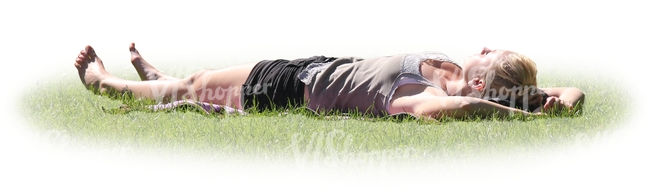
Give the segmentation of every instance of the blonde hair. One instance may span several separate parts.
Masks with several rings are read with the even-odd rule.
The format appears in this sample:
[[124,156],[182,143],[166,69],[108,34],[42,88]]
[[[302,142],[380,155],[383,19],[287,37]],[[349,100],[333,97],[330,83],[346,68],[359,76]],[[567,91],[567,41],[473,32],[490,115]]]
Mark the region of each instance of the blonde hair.
[[[518,91],[516,97],[520,99],[523,93],[531,94],[536,93],[537,81],[537,72],[536,63],[526,56],[515,52],[505,54],[496,60],[485,70],[483,75],[481,75],[486,81],[490,88],[498,89],[495,93],[501,92],[501,88],[509,89],[512,91],[519,89],[520,90],[528,89],[532,88],[533,92],[529,91]],[[486,94],[489,91],[486,87],[481,93],[482,97],[494,97]],[[504,96],[503,94],[498,96]]]

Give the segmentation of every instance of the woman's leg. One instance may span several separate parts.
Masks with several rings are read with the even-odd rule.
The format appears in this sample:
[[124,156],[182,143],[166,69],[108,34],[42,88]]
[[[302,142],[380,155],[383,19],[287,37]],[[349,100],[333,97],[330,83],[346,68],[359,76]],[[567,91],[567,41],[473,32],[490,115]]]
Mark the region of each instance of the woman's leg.
[[164,74],[155,68],[145,60],[142,57],[135,47],[135,43],[131,43],[129,47],[129,49],[131,53],[131,61],[142,81],[157,80],[179,80],[179,78],[174,77]]
[[105,70],[102,62],[91,46],[86,46],[80,53],[74,65],[77,69],[81,80],[85,87],[97,94],[102,93],[106,93],[114,96],[118,96],[124,93],[131,93],[137,98],[145,98],[154,99],[158,102],[166,103],[179,100],[188,99],[222,105],[230,106],[242,109],[240,101],[240,91],[254,65],[250,64],[217,70],[206,70],[195,73],[186,78],[180,79],[157,80],[149,81],[133,81],[121,79],[110,74]]

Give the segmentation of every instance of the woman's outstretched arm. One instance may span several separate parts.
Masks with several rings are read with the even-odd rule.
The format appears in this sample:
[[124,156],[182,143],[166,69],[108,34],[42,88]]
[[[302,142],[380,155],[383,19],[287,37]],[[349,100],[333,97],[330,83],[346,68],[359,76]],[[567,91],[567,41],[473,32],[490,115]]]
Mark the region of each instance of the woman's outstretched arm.
[[506,117],[512,115],[536,115],[540,113],[532,113],[517,109],[503,106],[493,102],[477,98],[458,96],[437,96],[424,93],[411,96],[404,96],[394,99],[391,105],[391,113],[395,113],[406,112],[412,115],[419,117],[438,119],[445,117],[463,118],[470,117],[480,117],[482,118],[494,116],[499,117]]

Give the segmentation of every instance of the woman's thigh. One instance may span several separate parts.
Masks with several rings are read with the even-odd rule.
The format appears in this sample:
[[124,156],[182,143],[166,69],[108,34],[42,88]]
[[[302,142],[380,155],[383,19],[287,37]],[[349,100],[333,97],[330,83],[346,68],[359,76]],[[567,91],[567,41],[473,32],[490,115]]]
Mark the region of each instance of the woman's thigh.
[[222,105],[226,105],[235,107],[239,109],[242,109],[240,100],[241,96],[240,94],[242,86],[245,82],[255,64],[249,64],[214,70],[206,70],[198,72],[192,75],[187,79],[191,86],[196,97],[199,101]]

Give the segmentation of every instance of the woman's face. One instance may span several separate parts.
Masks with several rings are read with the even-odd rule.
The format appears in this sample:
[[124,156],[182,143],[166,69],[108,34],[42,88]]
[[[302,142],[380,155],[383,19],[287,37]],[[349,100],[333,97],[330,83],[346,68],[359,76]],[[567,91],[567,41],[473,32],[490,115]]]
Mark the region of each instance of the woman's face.
[[465,79],[470,80],[474,79],[480,72],[488,68],[495,60],[504,55],[513,52],[502,50],[494,50],[486,48],[482,48],[484,49],[478,54],[469,57],[465,60],[463,68],[465,71],[464,75]]

